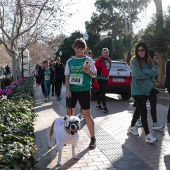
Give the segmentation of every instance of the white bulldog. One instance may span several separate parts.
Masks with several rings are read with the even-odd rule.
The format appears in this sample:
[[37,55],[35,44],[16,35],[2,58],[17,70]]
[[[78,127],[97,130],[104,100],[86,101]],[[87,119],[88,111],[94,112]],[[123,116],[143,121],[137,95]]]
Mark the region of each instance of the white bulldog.
[[82,115],[80,114],[76,116],[66,116],[61,118],[57,118],[53,123],[51,127],[50,133],[50,137],[51,147],[52,149],[53,142],[54,140],[57,147],[59,153],[58,156],[57,166],[61,166],[62,165],[61,161],[62,153],[63,146],[67,144],[72,144],[72,155],[74,159],[78,159],[75,152],[75,148],[78,142],[79,137],[78,130],[80,130],[80,121],[82,117]]

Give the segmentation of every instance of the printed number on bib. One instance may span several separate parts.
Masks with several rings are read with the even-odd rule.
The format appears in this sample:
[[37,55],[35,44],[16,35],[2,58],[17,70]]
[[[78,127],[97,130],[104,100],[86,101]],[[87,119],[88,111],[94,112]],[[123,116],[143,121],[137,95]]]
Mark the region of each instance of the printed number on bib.
[[46,75],[45,78],[45,80],[50,80],[50,76],[48,75]]
[[70,77],[69,82],[70,80],[70,84],[81,85],[82,85],[83,79],[83,75],[81,74],[71,74]]

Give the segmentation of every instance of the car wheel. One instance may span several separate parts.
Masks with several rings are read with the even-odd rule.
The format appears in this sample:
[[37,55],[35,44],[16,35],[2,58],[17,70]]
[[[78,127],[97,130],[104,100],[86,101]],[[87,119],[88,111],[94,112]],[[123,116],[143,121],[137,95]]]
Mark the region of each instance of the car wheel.
[[127,93],[122,93],[121,96],[123,100],[128,100],[132,97],[131,96],[130,92],[125,92]]
[[97,93],[96,93],[91,90],[91,101],[97,100],[98,98]]

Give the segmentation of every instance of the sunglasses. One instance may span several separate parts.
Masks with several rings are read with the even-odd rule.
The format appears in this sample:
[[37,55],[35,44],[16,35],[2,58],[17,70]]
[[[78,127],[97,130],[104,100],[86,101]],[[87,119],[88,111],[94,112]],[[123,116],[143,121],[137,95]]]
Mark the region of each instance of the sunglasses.
[[142,52],[140,53],[142,53],[146,50],[142,49],[141,50],[137,50],[138,53]]
[[87,54],[92,54],[92,52],[87,52]]

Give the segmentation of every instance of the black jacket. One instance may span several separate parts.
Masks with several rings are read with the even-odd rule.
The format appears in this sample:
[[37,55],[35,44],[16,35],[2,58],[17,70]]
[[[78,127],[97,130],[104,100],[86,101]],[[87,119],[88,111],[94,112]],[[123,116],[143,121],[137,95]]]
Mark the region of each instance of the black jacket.
[[64,76],[65,68],[63,63],[56,63],[55,68],[56,80],[59,79],[60,80],[64,80],[65,74]]
[[165,79],[165,83],[164,83],[166,88],[170,88],[170,61],[169,59],[166,63],[165,68],[165,72],[166,76]]

